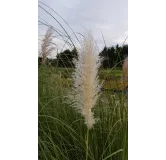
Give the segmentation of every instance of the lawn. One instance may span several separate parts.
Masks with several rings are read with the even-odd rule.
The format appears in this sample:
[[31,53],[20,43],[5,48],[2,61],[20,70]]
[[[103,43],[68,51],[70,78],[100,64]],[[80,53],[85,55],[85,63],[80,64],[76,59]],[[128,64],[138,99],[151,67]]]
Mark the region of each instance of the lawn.
[[[104,81],[103,88],[107,90],[118,90],[122,91],[124,88],[128,86],[128,82],[124,82],[121,80],[122,74],[122,70],[120,69],[113,69],[115,70],[109,69],[100,69],[99,72],[99,78],[101,82]],[[50,67],[44,66],[46,67],[41,66],[39,69],[39,72],[43,72],[43,74],[48,74],[46,75],[52,76],[59,75],[57,76],[61,77],[62,83],[62,85],[66,87],[70,87],[72,84],[72,78],[71,80],[72,72],[75,70],[71,68],[58,68]]]

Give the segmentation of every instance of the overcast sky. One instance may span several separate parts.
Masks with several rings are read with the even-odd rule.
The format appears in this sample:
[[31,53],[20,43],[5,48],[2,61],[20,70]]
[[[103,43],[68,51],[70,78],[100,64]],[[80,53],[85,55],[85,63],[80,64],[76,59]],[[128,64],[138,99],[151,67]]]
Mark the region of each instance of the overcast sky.
[[[128,1],[126,0],[41,0],[41,2],[43,2],[52,8],[65,19],[74,31],[75,33],[80,32],[78,33],[83,33],[86,31],[84,28],[92,30],[93,35],[100,50],[104,47],[104,43],[101,32],[102,31],[105,41],[107,46],[109,46],[117,44],[117,42],[120,46],[128,35]],[[55,27],[56,28],[64,32],[57,22],[49,15],[43,10],[39,7],[38,8],[38,15],[40,16],[39,20],[43,21],[44,20]],[[45,6],[40,3],[38,4],[40,5],[52,14],[63,26],[67,31],[72,33],[68,26],[54,13]],[[46,27],[43,26],[39,26],[39,34],[44,34],[46,31]],[[57,41],[57,43],[63,45],[61,40]]]

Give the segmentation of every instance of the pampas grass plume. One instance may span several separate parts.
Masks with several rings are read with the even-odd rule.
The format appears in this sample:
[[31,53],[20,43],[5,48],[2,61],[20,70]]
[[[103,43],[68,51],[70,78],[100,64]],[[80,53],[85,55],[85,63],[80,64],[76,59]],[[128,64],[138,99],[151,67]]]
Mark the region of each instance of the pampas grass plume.
[[123,70],[123,79],[124,81],[128,81],[128,57],[125,58],[122,68]]
[[73,86],[71,94],[69,96],[70,102],[72,102],[72,106],[85,118],[85,125],[86,123],[88,129],[92,128],[95,122],[94,114],[92,110],[94,107],[98,98],[100,89],[101,89],[101,85],[99,85],[98,72],[98,70],[100,66],[101,60],[97,52],[97,49],[94,42],[91,32],[89,31],[87,35],[83,38],[83,42],[82,43],[81,48],[78,53],[78,60],[74,59],[75,67],[75,71],[73,75],[74,86]]
[[43,40],[42,41],[41,50],[42,48],[42,64],[46,64],[47,56],[56,48],[52,46],[53,42],[52,44],[53,37],[53,33],[54,31],[52,27],[49,27],[45,35]]

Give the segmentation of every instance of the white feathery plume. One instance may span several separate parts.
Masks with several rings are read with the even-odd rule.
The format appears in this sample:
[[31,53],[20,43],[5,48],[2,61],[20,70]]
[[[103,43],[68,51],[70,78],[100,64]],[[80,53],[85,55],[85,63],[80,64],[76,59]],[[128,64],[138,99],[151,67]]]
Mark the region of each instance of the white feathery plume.
[[127,82],[128,80],[128,57],[126,57],[123,62],[122,69],[123,71],[121,79],[122,82]]
[[78,53],[78,60],[74,59],[75,67],[75,71],[73,75],[74,86],[73,86],[71,94],[69,95],[69,99],[75,109],[83,115],[85,119],[85,123],[89,129],[92,127],[95,122],[94,114],[91,109],[95,106],[97,99],[99,95],[99,92],[101,88],[101,85],[99,85],[98,74],[98,69],[100,66],[101,60],[97,52],[97,49],[94,42],[91,32],[90,32],[84,37],[83,41],[82,46]]

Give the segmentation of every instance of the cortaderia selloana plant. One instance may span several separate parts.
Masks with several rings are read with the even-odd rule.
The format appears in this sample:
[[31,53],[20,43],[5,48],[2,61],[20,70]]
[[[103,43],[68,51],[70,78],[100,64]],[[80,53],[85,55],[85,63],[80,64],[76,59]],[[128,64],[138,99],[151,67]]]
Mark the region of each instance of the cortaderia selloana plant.
[[98,51],[93,39],[92,33],[89,31],[84,37],[82,43],[81,42],[81,47],[78,51],[78,59],[74,59],[75,69],[75,70],[72,77],[73,79],[74,84],[72,88],[72,90],[69,96],[69,99],[72,104],[72,108],[73,107],[84,117],[86,126],[87,126],[86,147],[86,159],[88,159],[88,137],[89,131],[93,126],[96,120],[96,118],[94,118],[94,114],[92,110],[94,107],[99,96],[100,91],[101,87],[101,84],[99,84],[98,74],[98,70],[100,66],[101,62],[101,60],[99,56]]

